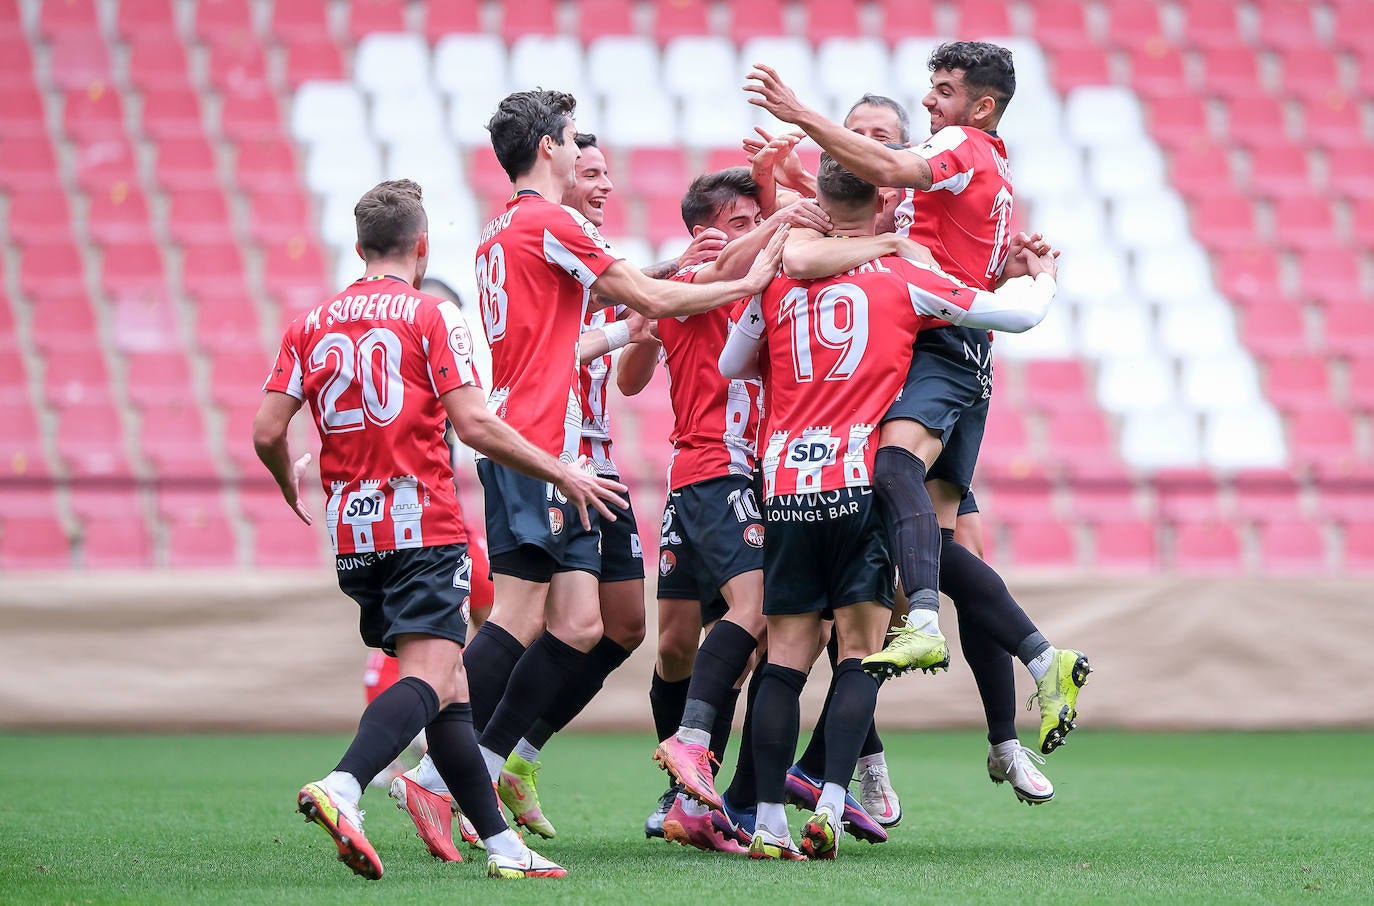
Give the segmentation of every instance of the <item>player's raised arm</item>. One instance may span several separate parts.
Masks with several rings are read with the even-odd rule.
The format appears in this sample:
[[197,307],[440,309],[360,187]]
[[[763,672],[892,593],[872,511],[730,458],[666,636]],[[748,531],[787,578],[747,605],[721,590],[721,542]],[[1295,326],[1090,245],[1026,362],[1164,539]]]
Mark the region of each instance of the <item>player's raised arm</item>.
[[881,186],[909,186],[923,191],[932,185],[933,177],[929,163],[918,155],[906,151],[888,148],[883,144],[847,129],[801,103],[791,88],[784,83],[773,69],[763,64],[755,64],[743,89],[752,94],[748,103],[764,108],[779,119],[799,126],[843,167],[868,182]]
[[776,274],[788,228],[784,226],[777,231],[758,255],[743,278],[703,284],[652,280],[623,260],[616,261],[599,276],[592,285],[593,290],[618,301],[652,319],[690,315],[710,310],[735,300],[761,291]]
[[587,531],[591,528],[587,507],[592,506],[605,518],[613,522],[616,517],[606,503],[624,508],[627,502],[618,495],[628,489],[624,485],[591,474],[573,465],[555,458],[528,441],[518,432],[488,410],[484,393],[476,385],[465,385],[444,393],[440,398],[449,419],[462,442],[503,466],[552,483],[560,489],[577,509]]
[[1017,333],[1026,331],[1040,323],[1045,316],[1056,291],[1057,253],[1052,250],[1039,257],[1026,247],[1019,255],[1026,269],[1025,275],[1009,279],[993,292],[977,290],[941,273],[927,271],[928,277],[909,284],[912,305],[919,313],[939,318],[960,326]]

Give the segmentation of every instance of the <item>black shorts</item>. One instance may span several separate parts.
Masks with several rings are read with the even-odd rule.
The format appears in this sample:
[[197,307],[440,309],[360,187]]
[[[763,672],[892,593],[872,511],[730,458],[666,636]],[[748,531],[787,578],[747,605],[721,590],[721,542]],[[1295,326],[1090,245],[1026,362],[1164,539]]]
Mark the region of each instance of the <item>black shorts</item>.
[[973,492],[971,488],[965,492],[958,509],[957,516],[963,516],[973,514],[978,514],[980,511]]
[[670,493],[664,510],[660,540],[658,598],[697,600],[701,602],[703,625],[719,618],[725,611],[719,588],[734,577],[763,567],[764,525],[758,506],[754,480],[751,476],[728,475],[691,484]]
[[[601,556],[600,581],[604,583],[645,579],[643,551],[636,520],[628,493],[622,495],[630,505],[623,509],[612,505],[608,506],[617,517],[614,523],[599,517],[598,522],[601,533]],[[620,482],[619,476],[611,475],[609,479]]]
[[991,347],[986,331],[969,328],[945,327],[921,332],[917,337],[911,365],[904,386],[883,420],[912,419],[941,434],[943,448],[936,462],[927,472],[927,480],[944,480],[968,493],[984,432],[993,382]]
[[870,488],[852,488],[802,495],[782,495],[764,504],[767,539],[764,554],[764,615],[819,613],[825,618],[832,618],[835,609],[872,600],[890,608],[893,604],[895,572],[877,502]]
[[488,548],[494,573],[509,574],[535,581],[547,581],[548,577],[509,568],[514,558],[507,556],[528,547],[536,548],[527,559],[549,573],[579,570],[601,575],[599,515],[591,510],[592,530],[584,529],[576,509],[549,483],[519,473],[483,458],[476,465],[483,488]]
[[335,556],[339,588],[358,604],[360,634],[365,645],[395,655],[394,640],[400,634],[421,634],[453,640],[462,646],[466,637],[472,565],[467,553],[467,544],[459,544]]

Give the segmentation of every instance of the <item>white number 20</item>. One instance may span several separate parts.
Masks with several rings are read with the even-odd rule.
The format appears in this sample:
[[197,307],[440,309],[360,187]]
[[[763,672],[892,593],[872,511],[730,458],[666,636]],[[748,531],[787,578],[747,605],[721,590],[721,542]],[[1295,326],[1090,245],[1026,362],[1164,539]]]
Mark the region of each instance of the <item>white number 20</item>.
[[[362,430],[367,421],[379,426],[389,425],[400,413],[404,403],[404,384],[400,375],[401,341],[391,329],[373,328],[363,335],[355,346],[351,338],[341,333],[330,333],[321,338],[310,354],[310,369],[312,373],[327,369],[333,370],[319,394],[321,428],[326,433],[338,433]],[[362,407],[338,408],[339,399],[357,379],[361,385]]]

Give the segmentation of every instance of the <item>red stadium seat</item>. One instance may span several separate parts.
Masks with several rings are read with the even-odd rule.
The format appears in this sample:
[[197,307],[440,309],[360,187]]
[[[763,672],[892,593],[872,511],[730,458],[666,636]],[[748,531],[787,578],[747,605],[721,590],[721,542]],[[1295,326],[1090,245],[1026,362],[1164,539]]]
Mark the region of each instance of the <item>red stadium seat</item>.
[[326,35],[300,36],[289,42],[285,49],[286,66],[285,71],[287,85],[294,90],[308,80],[339,80],[345,78],[345,67],[341,49]]
[[994,395],[980,453],[980,460],[990,468],[1004,468],[1016,471],[1030,467],[1039,461],[1038,454],[1031,448],[1029,432],[1025,417],[1021,412],[1005,403],[999,404]]
[[274,4],[268,31],[279,40],[286,40],[311,36],[328,35],[330,32],[327,0],[290,0],[290,2]]
[[1043,518],[1035,522],[1027,523],[1011,523],[1008,527],[1008,552],[1010,561],[1015,567],[1073,569],[1078,565],[1073,528],[1052,518]]
[[922,37],[939,34],[935,21],[935,4],[929,0],[878,0],[878,5],[883,11],[881,31],[878,33],[890,42],[895,43],[910,36]]
[[1345,81],[1337,55],[1322,47],[1310,45],[1286,49],[1280,54],[1283,95],[1307,104],[1321,102],[1341,95],[1341,87]]
[[1251,148],[1260,147],[1287,139],[1289,134],[1284,106],[1280,99],[1257,91],[1249,95],[1235,95],[1224,99],[1228,125],[1227,130],[1229,136],[1236,144]]
[[31,335],[36,348],[42,353],[57,349],[94,349],[98,347],[98,330],[94,311],[84,292],[78,290],[65,294],[52,294],[34,298],[31,310]]
[[645,199],[644,208],[644,223],[645,233],[649,241],[657,245],[672,239],[685,238],[686,231],[682,220],[679,200],[669,196],[651,196]]
[[1180,572],[1191,574],[1231,574],[1241,572],[1243,565],[1241,540],[1234,526],[1223,522],[1187,522],[1177,526],[1174,533],[1173,554],[1173,566]]
[[1358,466],[1341,475],[1318,472],[1316,484],[1318,494],[1316,512],[1320,518],[1342,522],[1374,522],[1374,467]]
[[247,406],[254,402],[271,364],[270,358],[255,349],[249,350],[231,348],[210,350],[210,387],[211,399],[216,405],[227,408],[240,405]]
[[185,245],[182,263],[182,283],[189,293],[214,292],[217,287],[225,285],[235,286],[240,282],[245,271],[245,266],[239,247],[231,241]]
[[1368,148],[1332,148],[1327,151],[1328,186],[1332,195],[1341,196],[1357,199],[1367,199],[1374,196],[1374,169],[1368,166]]
[[18,484],[6,490],[6,505],[4,511],[6,518],[53,518],[59,515],[55,489],[46,483]]
[[653,32],[655,39],[662,45],[676,37],[687,36],[707,35],[711,33],[708,12],[708,3],[703,0],[673,0],[673,2],[659,3],[652,4],[655,11]]
[[50,46],[50,70],[53,82],[59,88],[65,90],[85,90],[95,84],[106,86],[113,85],[112,71],[108,49],[98,30],[89,32],[68,32],[57,37]]
[[1034,409],[1052,412],[1075,410],[1092,405],[1092,396],[1089,386],[1085,363],[1077,359],[1037,360],[1027,362],[1024,368],[1024,383],[1027,403]]
[[979,485],[978,490],[979,504],[982,512],[993,515],[1001,522],[1033,523],[1038,520],[1053,518],[1055,511],[1055,485],[1051,478],[1043,472],[1031,472],[1023,477],[1014,479],[997,476]]
[[22,250],[20,277],[20,288],[30,298],[50,294],[71,294],[84,291],[84,268],[80,252],[71,240],[26,245]]
[[1090,86],[1104,86],[1113,84],[1107,51],[1091,46],[1080,46],[1075,48],[1065,48],[1051,53],[1050,71],[1052,85],[1061,96],[1066,95],[1075,88]]
[[501,32],[508,45],[520,37],[530,35],[554,35],[558,33],[557,6],[555,0],[523,0],[519,3],[502,4]]
[[220,113],[219,131],[222,136],[237,143],[258,140],[269,140],[282,136],[282,115],[274,93],[255,90],[230,91],[223,95]]
[[1332,93],[1322,98],[1309,101],[1303,112],[1304,126],[1302,133],[1304,138],[1325,149],[1360,149],[1362,153],[1368,153],[1369,146],[1362,127],[1359,98],[1342,93]]
[[1234,5],[1224,3],[1217,3],[1212,0],[1186,0],[1181,4],[1184,18],[1183,39],[1188,46],[1201,49],[1234,47],[1243,40]]
[[122,352],[158,352],[179,350],[183,347],[178,314],[169,294],[164,287],[147,286],[130,290],[121,287],[109,300],[107,322],[114,347]]
[[70,34],[90,34],[99,32],[99,21],[94,0],[50,0],[42,3],[38,21],[38,33],[44,40],[52,41]]
[[0,107],[0,135],[7,140],[47,137],[45,106],[42,97],[31,83],[6,88],[5,102]]
[[302,179],[298,171],[298,163],[294,145],[282,135],[273,137],[246,141],[239,144],[234,169],[237,183],[242,187],[253,191],[300,190]]
[[1160,556],[1157,537],[1157,528],[1154,522],[1136,519],[1132,520],[1097,523],[1093,525],[1094,552],[1093,563],[1097,570],[1109,573],[1123,573],[1142,574],[1158,572],[1160,565]]
[[1118,461],[1118,452],[1105,413],[1090,403],[1085,403],[1085,408],[1056,411],[1049,414],[1047,428],[1052,461],[1063,465],[1072,473],[1081,468]]
[[483,31],[481,15],[482,0],[447,0],[443,3],[433,4],[425,4],[426,16],[425,33],[432,45],[447,35],[455,33],[468,34],[475,34]]
[[60,189],[61,185],[55,152],[51,141],[46,135],[23,138],[0,137],[0,189],[11,193],[22,190]]
[[[226,406],[221,447],[222,451],[239,476],[257,476],[266,474],[256,454],[252,441],[252,429],[254,418],[262,397],[261,382],[269,367],[265,364],[256,383],[237,386],[233,389],[241,395],[235,406]],[[278,499],[276,505],[281,506],[280,495],[272,485],[273,495]]]
[[1305,314],[1301,304],[1285,300],[1277,295],[1257,301],[1246,309],[1241,329],[1241,335],[1247,348],[1252,352],[1264,356],[1300,353],[1310,348]]
[[1374,413],[1374,347],[1367,347],[1350,360],[1347,376],[1348,393],[1346,402],[1353,409],[1367,413]]
[[1327,248],[1339,244],[1340,240],[1331,206],[1320,196],[1301,200],[1294,198],[1285,198],[1274,202],[1273,219],[1276,243],[1284,248],[1302,251]]
[[1291,522],[1276,522],[1261,526],[1259,532],[1259,556],[1261,569],[1265,574],[1276,575],[1311,574],[1329,571],[1325,539],[1320,526],[1304,521]]
[[1337,247],[1309,248],[1299,256],[1300,287],[1303,294],[1324,303],[1339,304],[1362,298],[1360,254],[1355,250]]
[[69,406],[59,414],[57,434],[57,454],[73,478],[132,479],[133,473],[125,450],[123,428],[117,412],[108,402],[99,405]]
[[325,548],[323,534],[318,524],[307,527],[291,514],[284,503],[278,503],[277,514],[252,522],[253,540],[253,562],[257,567],[270,569],[318,569],[325,560]]
[[1249,155],[1249,169],[1248,188],[1255,194],[1269,198],[1309,198],[1317,192],[1309,172],[1309,165],[1306,149],[1299,145],[1280,141],[1251,149]]
[[91,483],[73,484],[70,490],[70,502],[72,511],[79,522],[102,520],[112,520],[131,515],[140,520],[143,508],[140,490],[134,485]]
[[1209,93],[1224,96],[1238,95],[1242,97],[1253,97],[1258,89],[1263,87],[1257,54],[1252,48],[1242,44],[1235,44],[1228,46],[1212,47],[1202,52],[1203,76],[1202,84]]
[[742,150],[737,147],[727,147],[723,148],[714,148],[707,151],[705,164],[703,168],[704,172],[713,172],[728,168],[747,165],[748,161]]
[[355,43],[368,34],[379,32],[402,32],[407,30],[406,21],[406,0],[355,0],[349,7],[347,32],[351,41]]
[[139,184],[139,171],[137,158],[130,143],[121,131],[118,135],[93,140],[74,146],[74,175],[77,186],[89,194],[114,192],[121,183],[126,190]]
[[127,43],[157,40],[170,44],[180,45],[173,5],[173,0],[121,0],[116,9],[115,31],[119,38]]
[[[208,75],[210,86],[221,93],[228,92],[241,93],[270,91],[265,54],[262,44],[248,32],[237,32],[209,46]],[[288,47],[287,55],[289,68],[290,52]]]
[[181,399],[174,402],[163,402],[141,408],[139,434],[142,452],[156,474],[164,478],[175,477],[215,478],[219,475],[207,438],[206,427],[198,406],[189,393],[189,386],[183,385]]
[[1106,11],[1108,15],[1107,44],[1126,50],[1151,52],[1163,49],[1171,43],[1165,36],[1158,9],[1154,4],[1136,2],[1132,0],[1112,0],[1107,6]]
[[1288,417],[1290,456],[1295,465],[1325,470],[1339,469],[1359,463],[1351,414],[1343,409],[1329,407],[1321,409],[1298,410]]
[[[208,282],[193,294],[194,330],[197,339],[196,346],[203,350],[218,348],[225,344],[235,348],[258,350],[262,343],[257,307],[250,301],[256,297],[248,288],[242,274],[217,282]],[[273,349],[280,337],[273,337]]]
[[[1034,36],[1045,50],[1054,51],[1083,48],[1093,43],[1088,27],[1084,4],[1076,0],[1040,0],[1034,4]],[[983,36],[1007,35],[1012,33],[1006,4],[989,2],[966,3],[962,5],[966,12],[973,5],[980,15],[991,16],[993,28],[980,27],[971,29],[967,24],[968,15],[961,16],[961,32],[971,35],[975,32]]]
[[[1178,49],[1161,44],[1152,44],[1131,53],[1131,83],[1137,92],[1152,99],[1164,97],[1174,101],[1184,94],[1201,104],[1202,98],[1191,90],[1182,53]],[[1141,4],[1142,8],[1150,8]]]
[[198,521],[172,522],[166,526],[165,565],[172,569],[234,568],[238,562],[237,543],[234,533],[225,516],[217,521]]
[[309,197],[301,190],[285,190],[256,193],[249,197],[249,236],[260,245],[284,243],[313,235],[313,213]]
[[227,40],[232,41],[244,40],[244,36],[253,34],[252,14],[249,0],[199,0],[194,7],[193,34],[198,41],[213,45]]
[[1138,520],[1146,515],[1141,506],[1134,479],[1129,469],[1118,461],[1097,463],[1079,468],[1070,473],[1065,484],[1069,491],[1068,502],[1068,513],[1075,521],[1097,523]]
[[1225,192],[1197,199],[1191,207],[1193,236],[1212,252],[1227,252],[1257,247],[1258,229],[1254,206],[1248,197],[1237,192]]
[[[1315,31],[1312,4],[1306,0],[1259,0],[1255,5],[1259,18],[1258,40],[1261,45],[1270,49],[1290,50],[1299,48],[1309,51],[1309,58],[1321,56],[1322,48]],[[1290,78],[1290,83],[1299,80]]]
[[72,216],[66,193],[59,188],[44,188],[25,191],[21,188],[10,195],[7,227],[8,235],[13,242],[22,245],[70,240]]
[[1168,469],[1156,472],[1153,477],[1158,513],[1163,520],[1173,522],[1204,522],[1219,518],[1221,513],[1220,487],[1214,474],[1206,469]]
[[[1218,257],[1216,272],[1220,288],[1232,299],[1244,305],[1276,303],[1284,300],[1279,273],[1278,260],[1272,249],[1257,244],[1224,252]],[[1263,325],[1246,324],[1247,328],[1257,328]]]
[[201,188],[208,185],[217,185],[218,171],[215,153],[209,141],[203,136],[169,139],[157,143],[156,161],[154,172],[158,186],[165,191],[172,191]]
[[102,267],[102,288],[105,293],[112,296],[125,292],[165,288],[167,284],[167,274],[161,247],[150,241],[108,245],[103,248]]
[[806,27],[805,36],[814,46],[827,39],[837,37],[856,37],[862,34],[860,18],[860,3],[855,0],[803,0],[802,5],[806,12]]
[[1331,34],[1333,46],[1342,50],[1358,54],[1368,50],[1368,36],[1374,32],[1374,7],[1365,0],[1333,0],[1328,6],[1334,18]]
[[[0,478],[5,479],[49,477],[52,473],[43,441],[42,427],[33,408],[27,400],[27,387],[4,387],[5,398],[0,403],[0,418],[6,429],[0,436]],[[13,512],[9,500],[5,510]],[[24,396],[15,396],[16,390]],[[7,495],[15,493],[7,490]]]
[[1232,478],[1235,517],[1239,520],[1262,523],[1269,523],[1301,519],[1300,495],[1301,487],[1289,469],[1256,469],[1238,472]]
[[1186,197],[1190,199],[1209,196],[1229,189],[1227,181],[1220,176],[1232,171],[1230,149],[1202,135],[1172,149],[1169,159],[1169,171],[1172,184]]
[[1325,330],[1325,349],[1334,354],[1351,356],[1367,354],[1374,346],[1374,307],[1367,300],[1329,304],[1324,310]]
[[633,0],[583,0],[577,4],[578,16],[578,36],[584,46],[602,36],[625,36],[637,34],[633,18]]
[[71,557],[67,533],[60,521],[54,517],[41,518],[7,518],[0,522],[0,571],[41,570],[68,570],[71,565]]
[[313,240],[302,237],[288,243],[266,246],[263,265],[266,273],[270,275],[272,280],[293,283],[319,284],[328,277],[322,251]]
[[124,243],[149,242],[152,238],[151,220],[146,196],[138,189],[122,182],[113,185],[108,191],[93,193],[89,200],[87,215],[87,229],[91,238],[104,245]]
[[189,87],[145,93],[143,97],[142,114],[143,131],[148,137],[154,139],[198,137],[205,133],[200,96]]
[[1313,354],[1301,354],[1267,359],[1264,364],[1264,383],[1267,397],[1279,409],[1288,411],[1312,407],[1329,406],[1333,398],[1327,371],[1327,357]]
[[0,87],[7,91],[12,89],[30,91],[35,87],[35,70],[32,49],[21,27],[10,31],[0,24]]
[[753,2],[729,5],[731,11],[729,35],[738,44],[742,44],[749,39],[760,36],[780,36],[785,34],[782,0],[751,0]]
[[171,39],[164,33],[154,33],[136,36],[129,48],[128,68],[130,83],[136,90],[146,93],[180,89],[184,90],[190,87],[189,68],[185,49],[179,40]]
[[152,540],[144,520],[136,511],[121,518],[95,518],[84,522],[79,531],[81,555],[79,559],[82,566],[88,569],[148,569],[154,565],[154,554]]
[[144,407],[163,405],[190,398],[194,384],[190,364],[184,352],[179,351],[171,352],[158,352],[131,354],[125,357],[126,381],[128,396],[135,406]]
[[1343,564],[1346,570],[1354,572],[1374,572],[1374,523],[1352,523],[1344,527],[1343,538],[1344,543]]
[[229,207],[223,193],[213,181],[208,188],[197,190],[184,190],[171,194],[167,224],[169,234],[179,241],[195,243],[232,240],[232,232]]
[[[63,109],[63,132],[70,138],[83,143],[107,139],[121,140],[125,137],[124,111],[119,92],[112,87],[96,83],[85,89],[66,91]],[[5,106],[10,109],[12,101],[7,97]]]

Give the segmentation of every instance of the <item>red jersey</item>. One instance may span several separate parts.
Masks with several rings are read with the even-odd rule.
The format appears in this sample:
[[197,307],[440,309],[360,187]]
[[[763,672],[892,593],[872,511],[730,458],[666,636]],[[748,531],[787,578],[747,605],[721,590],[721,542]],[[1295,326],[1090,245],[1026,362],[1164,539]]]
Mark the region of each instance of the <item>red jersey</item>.
[[[608,385],[612,364],[612,355],[608,353],[581,366],[579,370],[579,402],[582,416],[581,435],[581,454],[587,456],[599,476],[615,476],[619,474],[611,455],[612,441],[609,432],[609,414],[607,410]],[[586,313],[582,328],[583,333],[604,328],[607,324],[618,320],[625,310],[623,307],[604,307]]]
[[[726,306],[683,318],[662,318],[657,323],[669,376],[670,399],[675,421],[670,439],[674,449],[669,469],[669,490],[675,490],[697,482],[728,475],[751,475],[754,470],[759,421],[762,415],[762,387],[758,381],[729,380],[721,376],[718,361],[732,323]],[[696,270],[687,268],[670,278],[684,282],[693,282]]]
[[533,192],[522,192],[510,201],[505,211],[484,227],[476,259],[476,274],[484,326],[492,354],[492,390],[487,404],[493,412],[550,455],[570,460],[578,454],[582,422],[577,396],[577,341],[585,311],[588,288],[617,258],[609,252],[594,226],[574,210],[552,203]]
[[870,439],[905,381],[917,331],[939,322],[929,315],[955,307],[967,310],[977,291],[937,269],[919,266],[899,257],[884,257],[844,274],[808,282],[780,276],[745,308],[736,329],[765,343],[760,365],[768,375],[769,412],[763,468],[765,498],[870,486],[876,446]]
[[1005,144],[998,136],[972,127],[947,126],[909,150],[929,161],[934,183],[918,199],[910,188],[896,213],[897,232],[929,248],[941,268],[970,286],[982,289],[993,289],[1002,272],[1010,245],[1013,196]]
[[286,330],[274,368],[262,389],[286,393],[309,404],[322,440],[320,459],[321,481],[328,496],[326,519],[335,553],[348,554],[459,543],[467,540],[454,492],[448,449],[443,440],[445,410],[438,397],[454,388],[481,385],[471,359],[471,338],[456,304],[422,293],[396,277],[377,277],[357,281],[334,298],[293,321]]

